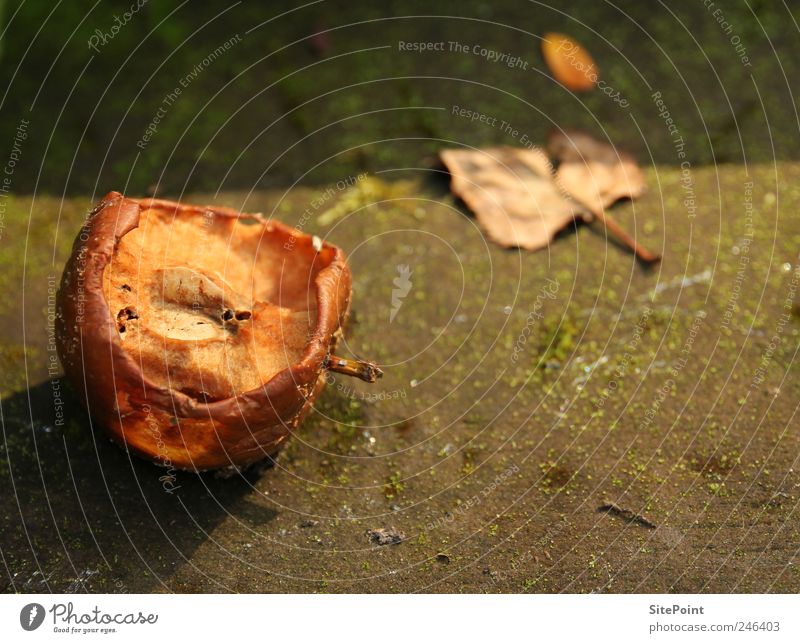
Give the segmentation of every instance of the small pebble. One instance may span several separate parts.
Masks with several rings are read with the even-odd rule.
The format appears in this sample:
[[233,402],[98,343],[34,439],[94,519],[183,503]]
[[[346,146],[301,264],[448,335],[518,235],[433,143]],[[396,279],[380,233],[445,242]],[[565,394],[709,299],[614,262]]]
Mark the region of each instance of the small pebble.
[[401,531],[390,528],[378,528],[368,530],[367,535],[371,542],[380,545],[399,545],[405,538],[405,534]]

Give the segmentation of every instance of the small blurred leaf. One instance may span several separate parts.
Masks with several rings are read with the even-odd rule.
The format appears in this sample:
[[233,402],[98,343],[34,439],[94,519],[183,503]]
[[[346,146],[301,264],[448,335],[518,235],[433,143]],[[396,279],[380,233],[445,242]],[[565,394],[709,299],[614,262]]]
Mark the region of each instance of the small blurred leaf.
[[575,91],[589,91],[596,85],[599,75],[599,71],[594,61],[587,51],[577,42],[565,35],[558,33],[545,33],[541,45],[543,58],[554,78],[568,89]]

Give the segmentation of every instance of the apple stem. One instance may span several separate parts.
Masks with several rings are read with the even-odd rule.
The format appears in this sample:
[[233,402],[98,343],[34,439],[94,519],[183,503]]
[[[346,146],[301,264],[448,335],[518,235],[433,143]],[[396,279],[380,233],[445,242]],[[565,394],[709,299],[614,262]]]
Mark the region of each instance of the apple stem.
[[365,361],[343,358],[332,355],[326,359],[325,366],[328,370],[350,376],[357,377],[362,380],[369,383],[374,383],[383,375],[383,371],[374,363]]

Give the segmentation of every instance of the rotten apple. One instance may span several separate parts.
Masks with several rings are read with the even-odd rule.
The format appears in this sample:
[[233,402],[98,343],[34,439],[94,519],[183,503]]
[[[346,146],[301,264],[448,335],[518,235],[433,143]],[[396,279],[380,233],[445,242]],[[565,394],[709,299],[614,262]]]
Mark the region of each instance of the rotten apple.
[[92,211],[75,242],[58,294],[57,335],[59,354],[69,380],[87,406],[91,416],[125,447],[164,466],[197,471],[247,465],[273,455],[305,417],[325,383],[324,370],[333,370],[374,382],[381,373],[376,365],[332,356],[349,312],[352,278],[342,250],[281,223],[219,207],[198,207],[157,199],[137,200],[112,192]]

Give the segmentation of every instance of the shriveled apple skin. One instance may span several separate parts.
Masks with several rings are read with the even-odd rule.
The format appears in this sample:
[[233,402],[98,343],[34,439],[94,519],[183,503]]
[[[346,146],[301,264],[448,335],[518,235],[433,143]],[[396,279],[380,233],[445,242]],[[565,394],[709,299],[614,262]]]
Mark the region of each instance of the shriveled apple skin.
[[343,251],[326,243],[317,253],[311,236],[275,221],[257,220],[264,233],[288,247],[286,261],[296,257],[321,259],[325,265],[316,275],[316,321],[301,359],[259,387],[225,399],[209,402],[151,382],[120,340],[117,323],[103,293],[103,275],[121,238],[138,226],[142,211],[157,208],[188,215],[253,218],[227,208],[190,206],[163,200],[127,198],[113,191],[93,210],[77,237],[58,292],[56,328],[58,351],[67,377],[86,405],[93,420],[109,431],[113,438],[130,450],[163,466],[198,471],[251,464],[275,453],[310,410],[315,399],[325,385],[324,367],[347,318],[351,293],[351,276]]

